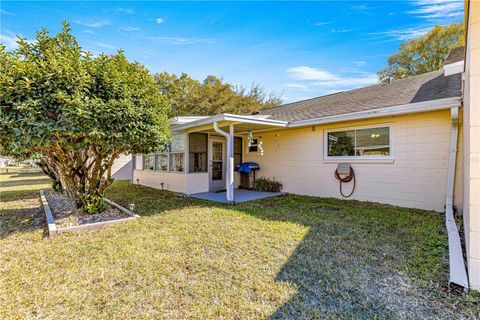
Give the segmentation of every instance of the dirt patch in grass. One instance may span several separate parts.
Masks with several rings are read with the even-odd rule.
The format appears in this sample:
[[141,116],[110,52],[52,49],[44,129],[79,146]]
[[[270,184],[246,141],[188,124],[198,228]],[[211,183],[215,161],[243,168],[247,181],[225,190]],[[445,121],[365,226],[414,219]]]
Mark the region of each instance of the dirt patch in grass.
[[95,214],[90,214],[76,207],[75,203],[64,194],[54,191],[46,191],[45,194],[55,220],[56,227],[69,227],[99,222],[115,220],[130,217],[119,209],[109,206],[103,211]]

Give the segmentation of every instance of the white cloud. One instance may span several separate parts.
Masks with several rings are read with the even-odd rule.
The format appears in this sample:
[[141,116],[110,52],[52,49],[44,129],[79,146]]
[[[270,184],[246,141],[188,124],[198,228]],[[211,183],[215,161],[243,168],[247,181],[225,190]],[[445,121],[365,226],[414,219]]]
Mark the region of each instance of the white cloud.
[[154,36],[152,37],[146,37],[147,39],[152,40],[158,41],[166,44],[173,45],[182,45],[201,44],[213,44],[216,42],[212,39],[206,38],[196,38],[174,37],[159,37]]
[[9,15],[14,16],[14,14],[2,9],[0,9],[0,14]]
[[355,61],[353,64],[358,67],[362,67],[366,65],[367,63],[368,62],[362,60],[360,61]]
[[73,22],[79,25],[81,25],[90,28],[100,28],[109,25],[110,23],[108,20],[104,19],[100,20],[74,20]]
[[288,88],[294,89],[307,90],[308,88],[308,86],[304,84],[298,83],[287,83],[283,85],[283,87]]
[[292,78],[298,80],[306,80],[325,81],[329,80],[335,77],[332,73],[319,69],[306,66],[299,66],[295,67],[288,68],[286,73],[289,73]]
[[425,19],[442,19],[447,18],[458,17],[463,15],[463,9],[464,5],[463,1],[455,0],[422,0],[411,3],[418,8],[407,12],[413,14]]
[[313,26],[322,26],[327,25],[333,23],[333,21],[320,21],[312,22],[309,20],[307,20],[307,23]]
[[136,32],[140,31],[140,28],[136,27],[127,26],[125,27],[121,27],[120,29],[127,32]]
[[129,15],[134,13],[133,9],[129,8],[118,7],[114,9],[115,12],[120,13],[127,14]]
[[366,10],[367,8],[367,6],[365,5],[356,5],[352,7],[354,10]]
[[7,50],[12,50],[17,48],[18,46],[17,42],[16,44],[17,38],[17,37],[13,35],[2,33],[0,33],[0,43],[1,43],[5,46]]
[[[21,34],[16,34],[7,30],[2,30],[0,33],[0,43],[1,43],[5,46],[6,50],[10,51],[18,48],[18,43],[17,45],[18,37],[21,37],[26,38]],[[26,41],[31,43],[35,41],[35,40],[30,39],[26,39]]]
[[158,24],[162,24],[166,21],[162,18],[159,17],[155,19],[155,22]]
[[333,28],[330,30],[334,33],[345,33],[354,31],[356,29],[339,29]]
[[112,45],[106,43],[100,42],[96,42],[93,44],[101,48],[108,49],[116,49],[116,47]]
[[94,35],[96,34],[93,30],[89,29],[86,29],[82,30],[82,34],[83,33]]
[[383,32],[375,33],[370,33],[373,35],[379,35],[388,36],[396,40],[405,41],[407,41],[422,36],[431,30],[431,26],[427,27],[423,26],[422,27],[391,30]]
[[331,73],[331,72],[316,68],[305,66],[299,66],[287,69],[287,73],[294,79],[298,80],[311,81],[312,86],[327,87],[334,86],[352,88],[370,85],[377,83],[377,75],[365,72],[359,73],[359,76],[355,77],[350,76],[346,77]]

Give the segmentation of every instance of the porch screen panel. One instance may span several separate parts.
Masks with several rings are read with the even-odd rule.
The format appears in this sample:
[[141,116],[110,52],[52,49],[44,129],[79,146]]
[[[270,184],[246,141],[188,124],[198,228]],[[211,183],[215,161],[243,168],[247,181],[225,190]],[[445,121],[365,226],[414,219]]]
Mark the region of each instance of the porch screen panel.
[[189,172],[207,172],[207,148],[208,138],[207,134],[199,133],[189,133]]
[[169,148],[170,152],[169,153],[169,164],[170,162],[169,169],[170,171],[179,172],[184,172],[184,151],[185,153],[184,134],[179,134],[177,135],[172,135],[172,137]]
[[242,155],[242,138],[240,137],[235,137],[234,140],[234,165],[235,167],[243,162]]

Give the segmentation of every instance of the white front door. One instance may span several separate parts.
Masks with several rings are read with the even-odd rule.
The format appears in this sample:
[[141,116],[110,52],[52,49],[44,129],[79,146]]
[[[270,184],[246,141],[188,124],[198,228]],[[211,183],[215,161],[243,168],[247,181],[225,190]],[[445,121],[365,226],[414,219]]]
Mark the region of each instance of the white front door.
[[209,165],[210,187],[210,191],[225,190],[225,140],[211,137],[209,143]]

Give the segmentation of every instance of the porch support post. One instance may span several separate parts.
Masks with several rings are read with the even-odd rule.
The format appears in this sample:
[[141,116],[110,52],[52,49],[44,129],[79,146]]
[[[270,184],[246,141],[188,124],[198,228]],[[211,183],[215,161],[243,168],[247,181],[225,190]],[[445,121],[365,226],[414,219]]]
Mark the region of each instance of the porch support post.
[[[227,141],[228,144],[227,153],[228,162],[227,167],[228,172],[227,177],[227,201],[233,203],[234,201],[234,126],[235,125],[231,124],[229,130],[229,138]],[[228,192],[230,195],[230,197],[228,197]]]
[[226,182],[226,199],[228,203],[232,204],[234,201],[234,170],[233,166],[234,162],[234,126],[230,124],[230,132],[228,133],[220,129],[217,122],[213,122],[213,127],[215,131],[226,138],[227,152],[227,159]]

